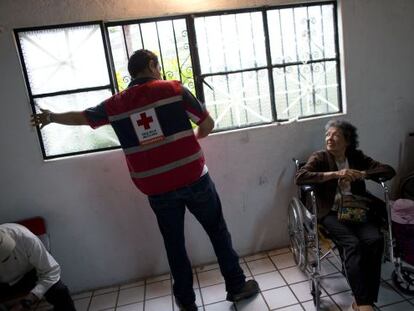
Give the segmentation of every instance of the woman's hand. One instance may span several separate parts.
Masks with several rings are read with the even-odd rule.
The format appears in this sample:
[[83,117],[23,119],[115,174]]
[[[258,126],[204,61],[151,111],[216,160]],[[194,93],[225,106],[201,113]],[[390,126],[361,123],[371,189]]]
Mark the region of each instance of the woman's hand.
[[351,182],[355,181],[356,180],[363,179],[367,176],[366,175],[365,171],[361,171],[353,169],[341,169],[343,170],[329,172],[325,172],[324,175],[324,181],[326,181],[334,179],[338,179],[342,181]]
[[361,171],[353,169],[343,169],[341,170],[336,172],[336,178],[340,179],[341,180],[352,182],[358,180],[363,179],[366,177],[366,173],[363,171]]

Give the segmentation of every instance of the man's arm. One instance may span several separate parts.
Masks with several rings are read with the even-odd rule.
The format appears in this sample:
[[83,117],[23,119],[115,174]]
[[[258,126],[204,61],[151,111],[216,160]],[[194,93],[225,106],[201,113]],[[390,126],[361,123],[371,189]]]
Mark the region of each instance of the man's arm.
[[46,249],[42,242],[34,235],[30,233],[27,233],[24,238],[25,250],[28,257],[30,263],[36,270],[38,279],[36,284],[30,292],[40,300],[46,292],[56,283],[60,280],[60,276],[61,270],[59,265]]
[[183,87],[183,100],[184,106],[189,118],[198,126],[194,130],[196,138],[199,139],[203,138],[209,135],[214,128],[214,121],[209,114],[204,104],[203,104],[185,87]]
[[23,251],[24,252],[23,256],[27,256],[27,263],[25,259],[22,261],[26,262],[28,267],[33,267],[36,271],[38,280],[30,292],[12,306],[11,311],[21,311],[28,310],[37,303],[52,286],[60,280],[60,266],[48,252],[42,242],[32,233],[26,228],[21,228],[21,232],[17,237],[16,242]]
[[41,129],[47,125],[51,123],[56,123],[66,125],[89,125],[88,121],[83,111],[72,111],[64,113],[54,113],[48,110],[40,109],[41,113],[31,115],[31,122],[32,126],[40,126]]
[[198,126],[195,130],[195,135],[197,139],[200,139],[205,137],[209,135],[214,128],[214,121],[209,114]]

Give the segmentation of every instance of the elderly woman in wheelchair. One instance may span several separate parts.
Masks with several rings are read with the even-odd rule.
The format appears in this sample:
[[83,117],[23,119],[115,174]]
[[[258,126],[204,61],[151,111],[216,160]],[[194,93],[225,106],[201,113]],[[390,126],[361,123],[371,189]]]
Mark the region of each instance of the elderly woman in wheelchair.
[[[342,261],[343,269],[352,290],[355,300],[352,304],[353,309],[363,311],[374,310],[373,306],[377,299],[380,282],[382,254],[384,247],[384,240],[380,230],[380,222],[376,220],[381,213],[381,205],[382,201],[369,194],[366,190],[364,179],[385,180],[392,178],[395,174],[394,169],[388,165],[382,164],[365,155],[362,151],[358,150],[358,138],[356,128],[350,123],[340,120],[332,120],[327,123],[325,137],[326,149],[312,154],[306,163],[298,168],[295,178],[297,185],[310,185],[309,189],[303,191],[311,190],[314,196],[316,216],[313,221],[314,225],[319,223],[338,248]],[[319,300],[320,291],[316,282],[312,287],[315,305],[319,308]],[[317,242],[316,248],[319,253],[319,246]],[[315,265],[319,265],[319,258]]]

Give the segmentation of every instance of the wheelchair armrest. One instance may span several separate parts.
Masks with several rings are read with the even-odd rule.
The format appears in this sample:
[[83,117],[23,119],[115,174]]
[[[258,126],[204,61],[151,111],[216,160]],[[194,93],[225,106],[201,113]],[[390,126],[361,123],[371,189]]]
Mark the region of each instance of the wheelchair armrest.
[[387,185],[386,182],[387,180],[388,182],[389,178],[381,177],[377,177],[379,178],[373,179],[371,180],[380,185],[384,192],[388,193],[388,189],[389,190]]
[[384,177],[380,177],[374,180],[378,182],[378,183],[382,183],[387,181],[388,179]]
[[295,163],[296,169],[297,170],[298,170],[307,163],[305,162],[302,161],[302,162],[295,158],[292,158],[293,162]]
[[314,186],[310,185],[301,185],[300,188],[301,190],[305,192],[305,193],[310,192],[315,190]]

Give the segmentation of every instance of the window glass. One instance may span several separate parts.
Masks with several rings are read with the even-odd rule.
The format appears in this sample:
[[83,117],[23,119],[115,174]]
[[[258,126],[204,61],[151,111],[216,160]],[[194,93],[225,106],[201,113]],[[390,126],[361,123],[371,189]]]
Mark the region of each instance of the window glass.
[[207,73],[222,72],[260,67],[266,65],[265,40],[263,26],[262,13],[258,12],[252,13],[244,13],[202,17],[195,18],[195,24],[197,39],[198,50],[200,57],[201,73]]
[[283,120],[339,112],[340,107],[338,76],[338,62],[335,44],[334,19],[333,15],[334,5],[329,4],[325,5],[316,5],[305,7],[297,7],[271,10],[267,11],[268,19],[270,44],[272,63],[274,65],[273,76],[276,112],[278,119]]
[[[136,21],[111,22],[106,25],[110,51],[105,51],[102,29],[103,25],[96,23],[15,30],[16,37],[29,91],[30,99],[34,110],[38,111],[39,107],[59,112],[84,109],[98,104],[115,92],[120,92],[126,89],[131,80],[127,67],[130,56],[137,50],[142,48],[153,51],[158,57],[161,66],[163,79],[178,80],[204,103],[215,120],[215,130],[229,130],[274,122],[336,113],[341,111],[339,59],[337,40],[335,2],[313,3],[271,8],[263,7],[239,12],[233,11]],[[106,126],[94,131],[87,127],[67,127],[53,124],[39,131],[42,149],[46,158],[87,152],[118,147],[119,143],[111,127]],[[106,55],[113,58],[107,62]]]
[[[94,130],[88,126],[66,126],[53,123],[44,128],[41,132],[42,139],[46,155],[49,157],[66,154],[82,152],[87,150],[102,149],[119,146],[119,142],[111,126],[107,125]],[[82,111],[103,101],[112,95],[109,89],[100,91],[76,93],[67,95],[54,96],[35,99],[36,107],[36,112],[40,112],[39,107],[53,111],[57,113],[71,111]]]
[[106,62],[101,31],[99,25],[82,26],[21,32],[18,37],[24,58],[31,90],[33,95],[39,94],[56,92],[71,89],[79,89],[85,87],[108,86],[109,82],[108,70]]
[[188,39],[188,33],[185,19],[173,19],[165,21],[136,23],[119,26],[109,26],[108,30],[114,62],[117,81],[119,92],[127,88],[130,78],[127,69],[128,60],[134,51],[144,48],[153,52],[158,56],[162,71],[162,76],[167,80],[179,80],[195,94],[195,90],[192,65]]
[[228,129],[263,123],[268,123],[272,121],[272,117],[269,92],[267,70],[261,70],[259,71],[248,71],[240,73],[212,76],[206,77],[204,86],[204,90],[206,101],[206,105],[210,113],[216,122],[216,129]]
[[290,119],[299,117],[316,115],[339,112],[338,101],[338,86],[337,79],[336,62],[322,62],[293,66],[289,66],[285,68],[278,68],[273,70],[273,75],[275,86],[275,100],[279,119]]
[[[40,112],[39,108],[48,109],[54,112],[81,111],[89,107],[95,106],[112,95],[113,86],[110,80],[103,39],[101,24],[86,24],[73,26],[64,26],[56,28],[47,28],[29,30],[15,31],[18,45],[21,52],[21,59],[27,74],[27,86],[30,91],[32,108],[35,112]],[[111,126],[106,126],[94,131],[88,126],[66,126],[54,124],[50,124],[38,132],[40,136],[42,151],[45,158],[50,158],[74,154],[84,153],[111,148],[115,148],[120,145]]]

